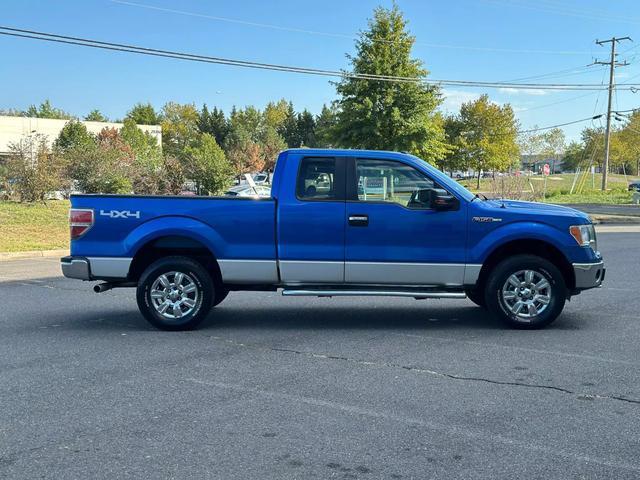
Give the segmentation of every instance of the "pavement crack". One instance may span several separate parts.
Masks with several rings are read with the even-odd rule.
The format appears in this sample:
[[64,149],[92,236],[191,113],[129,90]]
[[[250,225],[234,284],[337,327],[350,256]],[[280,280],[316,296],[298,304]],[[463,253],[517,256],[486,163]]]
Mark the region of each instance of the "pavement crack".
[[504,381],[481,377],[467,376],[437,371],[421,367],[398,364],[391,362],[368,361],[351,357],[318,353],[281,347],[270,347],[252,343],[245,343],[216,336],[206,335],[211,339],[242,348],[251,348],[260,350],[298,355],[314,358],[341,361],[366,366],[375,366],[398,369],[421,374],[426,374],[447,379],[472,382],[478,382],[498,385],[549,390],[578,397],[583,400],[603,399],[619,401],[636,405],[640,405],[640,400],[617,395],[601,394],[590,394],[552,385],[540,384],[512,381]]

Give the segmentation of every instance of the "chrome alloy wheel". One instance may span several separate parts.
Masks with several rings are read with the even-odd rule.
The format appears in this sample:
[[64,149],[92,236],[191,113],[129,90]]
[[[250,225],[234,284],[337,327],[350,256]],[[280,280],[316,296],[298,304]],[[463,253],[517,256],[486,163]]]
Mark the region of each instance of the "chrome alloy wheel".
[[151,303],[156,311],[166,319],[174,320],[191,314],[198,304],[200,293],[197,285],[193,278],[189,275],[181,272],[171,271],[160,275],[153,283],[150,292]]
[[552,295],[551,285],[549,281],[542,273],[532,270],[521,270],[509,276],[506,281],[502,289],[502,299],[505,306],[509,309],[511,313],[522,319],[531,319],[539,315],[546,310],[551,301]]

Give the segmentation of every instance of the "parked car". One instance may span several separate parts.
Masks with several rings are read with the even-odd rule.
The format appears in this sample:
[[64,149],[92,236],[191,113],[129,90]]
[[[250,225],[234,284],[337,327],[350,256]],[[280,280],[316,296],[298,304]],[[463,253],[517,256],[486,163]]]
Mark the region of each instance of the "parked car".
[[568,298],[601,284],[605,276],[604,262],[598,250],[594,228],[587,214],[566,207],[518,201],[488,200],[473,194],[452,179],[413,155],[391,152],[312,149],[295,149],[281,152],[274,172],[272,197],[145,197],[125,195],[72,195],[70,217],[71,255],[61,259],[63,274],[70,278],[105,281],[93,288],[97,293],[116,287],[135,287],[139,310],[150,323],[161,329],[176,330],[195,328],[230,291],[279,290],[286,296],[346,296],[350,295],[469,299],[514,328],[541,328],[558,318]]
[[269,174],[267,173],[259,173],[254,176],[253,175],[253,180],[256,185],[267,184],[269,183]]
[[640,191],[640,181],[634,181],[629,184],[628,189],[630,191]]
[[246,184],[232,187],[224,194],[225,196],[240,197],[269,197],[271,194],[271,188],[267,186],[263,185],[257,185],[254,187],[253,187]]

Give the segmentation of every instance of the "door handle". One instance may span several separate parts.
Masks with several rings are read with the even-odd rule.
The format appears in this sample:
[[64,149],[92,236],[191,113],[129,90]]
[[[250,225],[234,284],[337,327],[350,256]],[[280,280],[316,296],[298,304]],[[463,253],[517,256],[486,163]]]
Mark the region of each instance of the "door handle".
[[368,226],[369,222],[369,218],[368,215],[364,214],[353,214],[348,216],[348,221],[349,225],[354,226],[359,226],[364,227]]

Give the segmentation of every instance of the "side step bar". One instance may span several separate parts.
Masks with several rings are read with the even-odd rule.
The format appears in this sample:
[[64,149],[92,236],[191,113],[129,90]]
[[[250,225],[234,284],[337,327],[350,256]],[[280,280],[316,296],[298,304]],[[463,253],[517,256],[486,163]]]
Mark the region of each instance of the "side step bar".
[[418,299],[465,299],[467,295],[463,292],[443,291],[381,290],[370,290],[360,289],[356,290],[342,289],[331,290],[325,289],[285,289],[281,292],[283,296],[314,296],[318,297],[351,296],[387,296],[406,297]]

